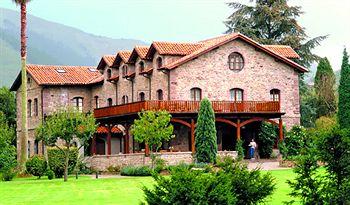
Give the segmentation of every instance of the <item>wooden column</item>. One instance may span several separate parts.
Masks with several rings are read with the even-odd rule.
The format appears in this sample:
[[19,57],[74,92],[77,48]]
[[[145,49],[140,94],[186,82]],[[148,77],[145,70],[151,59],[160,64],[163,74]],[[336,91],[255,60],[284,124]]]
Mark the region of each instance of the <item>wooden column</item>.
[[279,140],[282,141],[283,139],[283,122],[281,117],[279,120]]
[[107,129],[108,127],[107,140],[107,155],[111,155],[111,127],[109,124],[108,126]]
[[145,155],[148,156],[149,156],[150,150],[149,149],[149,145],[147,144],[145,144]]
[[126,124],[125,126],[125,130],[124,143],[124,150],[125,154],[129,154],[130,153],[129,148],[129,136],[130,138],[129,134],[129,130],[130,126]]
[[92,139],[92,145],[91,149],[92,155],[96,155],[96,135],[95,133]]
[[192,153],[195,153],[195,124],[194,119],[191,119],[191,149]]
[[237,122],[237,132],[236,134],[237,136],[236,135],[237,141],[241,139],[241,130],[240,119],[238,119]]

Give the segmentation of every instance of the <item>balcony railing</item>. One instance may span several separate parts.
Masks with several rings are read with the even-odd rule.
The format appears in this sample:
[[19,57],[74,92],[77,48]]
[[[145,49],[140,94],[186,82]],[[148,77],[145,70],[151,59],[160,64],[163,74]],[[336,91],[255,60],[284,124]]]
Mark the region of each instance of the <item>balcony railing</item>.
[[[115,116],[119,116],[138,113],[143,110],[165,110],[171,113],[198,113],[200,101],[159,101],[153,100],[151,101],[144,101],[125,104],[95,109],[94,112],[94,116],[97,118],[110,117]],[[212,105],[215,113],[273,113],[280,112],[280,103],[275,101],[245,101],[241,102],[223,101],[212,101]]]

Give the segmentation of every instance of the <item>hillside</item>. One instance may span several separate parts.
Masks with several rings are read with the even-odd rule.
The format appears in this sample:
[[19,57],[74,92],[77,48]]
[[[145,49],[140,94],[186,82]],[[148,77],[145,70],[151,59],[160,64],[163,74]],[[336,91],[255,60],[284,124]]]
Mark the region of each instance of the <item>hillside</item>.
[[[39,64],[77,65],[97,65],[100,59],[103,54],[113,54],[120,50],[131,49],[136,45],[144,45],[147,43],[133,39],[113,39],[86,33],[78,29],[49,21],[30,15],[28,15],[28,63]],[[0,86],[10,86],[19,72],[20,68],[20,61],[19,52],[20,46],[19,33],[20,29],[19,20],[20,17],[18,12],[11,10],[0,8]]]

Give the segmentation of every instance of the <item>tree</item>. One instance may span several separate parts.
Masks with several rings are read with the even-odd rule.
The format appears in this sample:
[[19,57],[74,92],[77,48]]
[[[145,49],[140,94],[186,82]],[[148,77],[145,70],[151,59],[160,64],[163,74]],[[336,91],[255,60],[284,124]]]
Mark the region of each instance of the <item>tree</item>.
[[16,124],[16,105],[14,93],[10,91],[7,87],[4,87],[0,88],[0,111],[5,115],[6,119],[10,126],[15,126]]
[[344,49],[343,54],[342,66],[341,67],[340,82],[338,90],[339,96],[338,109],[339,107],[338,114],[338,119],[340,127],[350,129],[350,73],[349,56],[346,50],[347,49]]
[[153,151],[157,152],[162,145],[163,141],[168,141],[173,137],[172,132],[173,134],[173,126],[170,124],[171,116],[167,111],[154,111],[148,110],[150,111],[143,111],[138,113],[139,119],[134,120],[134,124],[131,127],[131,133],[134,137],[135,140],[141,143],[143,142],[149,146],[151,154],[152,160],[152,168],[154,163]]
[[[300,96],[301,100],[300,110],[301,114],[301,125],[305,127],[313,127],[317,118],[317,109],[316,111],[317,103],[317,96],[314,88],[309,88],[305,87],[307,88],[303,91],[301,91],[302,95]],[[301,83],[304,81],[300,81]]]
[[21,11],[21,80],[22,84],[21,85],[21,125],[20,148],[20,152],[19,163],[21,171],[25,171],[25,165],[28,155],[27,145],[28,137],[28,133],[27,110],[27,82],[26,59],[27,53],[26,42],[27,38],[26,33],[27,20],[26,15],[27,12],[26,5],[31,0],[11,0],[14,2],[18,5],[20,5]]
[[337,107],[336,103],[335,90],[334,91],[336,79],[335,75],[331,66],[327,58],[325,57],[320,60],[318,66],[317,65],[317,70],[315,78],[315,90],[317,97],[317,105],[316,109],[317,117],[318,118],[322,116],[329,116],[333,115],[336,111]]
[[260,130],[258,134],[258,136],[256,140],[257,141],[259,156],[262,158],[270,158],[271,155],[273,151],[273,146],[275,142],[278,137],[278,133],[276,129],[276,126],[269,123],[263,122],[261,125]]
[[64,181],[67,181],[70,149],[78,139],[80,143],[79,149],[88,144],[88,140],[92,138],[92,136],[95,132],[97,126],[95,122],[95,119],[92,114],[87,114],[80,112],[75,109],[68,109],[66,110],[60,110],[54,113],[47,118],[36,130],[37,140],[42,140],[46,145],[50,146],[54,146],[63,152],[65,157],[64,168]]
[[198,119],[195,131],[195,138],[196,158],[197,162],[202,163],[200,162],[207,163],[214,163],[216,159],[217,149],[217,142],[215,122],[215,115],[210,101],[206,98],[201,101],[200,106],[198,114]]

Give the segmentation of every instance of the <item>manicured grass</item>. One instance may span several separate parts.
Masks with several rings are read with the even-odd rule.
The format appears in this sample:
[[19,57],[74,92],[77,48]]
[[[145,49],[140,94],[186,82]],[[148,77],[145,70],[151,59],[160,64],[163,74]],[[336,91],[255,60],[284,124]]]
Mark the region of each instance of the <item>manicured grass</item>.
[[[139,204],[143,197],[142,186],[151,186],[153,181],[151,177],[129,177],[125,178],[93,179],[85,175],[77,180],[73,177],[69,178],[68,182],[64,183],[62,179],[55,179],[50,181],[45,178],[38,180],[35,178],[24,178],[16,179],[11,182],[0,182],[0,204],[117,204],[115,205]],[[270,171],[272,175],[276,178],[277,188],[273,196],[268,200],[267,204],[282,204],[282,202],[289,199],[288,194],[290,190],[285,181],[294,177],[292,170],[278,170]]]

